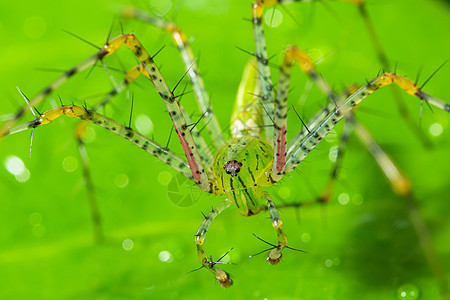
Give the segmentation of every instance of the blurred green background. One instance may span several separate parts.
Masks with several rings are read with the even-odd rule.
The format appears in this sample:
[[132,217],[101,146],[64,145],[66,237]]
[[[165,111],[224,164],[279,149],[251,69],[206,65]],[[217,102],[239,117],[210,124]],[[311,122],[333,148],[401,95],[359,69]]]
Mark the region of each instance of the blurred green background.
[[[216,259],[233,247],[226,260],[237,264],[223,267],[232,275],[236,285],[223,290],[206,270],[186,274],[199,266],[193,239],[203,215],[224,199],[203,194],[194,189],[196,203],[187,207],[177,206],[168,199],[168,185],[177,173],[127,141],[100,128],[90,129],[87,147],[106,241],[95,244],[87,196],[73,130],[76,120],[60,119],[45,128],[38,128],[35,133],[31,159],[29,153],[30,131],[7,137],[0,144],[0,299],[7,299],[300,299],[440,299],[438,284],[425,259],[409,217],[404,200],[395,196],[374,162],[355,137],[351,139],[337,187],[330,205],[304,208],[300,210],[284,209],[280,211],[291,246],[310,252],[306,254],[286,250],[281,265],[269,266],[263,255],[247,258],[267,247],[251,235],[252,232],[273,243],[276,239],[267,214],[244,218],[232,207],[215,219],[204,246]],[[0,75],[2,104],[0,110],[2,121],[24,104],[16,86],[31,98],[58,76],[58,70],[67,70],[95,52],[93,48],[61,30],[70,31],[99,46],[105,42],[119,4],[132,4],[164,15],[182,27],[189,36],[214,107],[223,128],[227,128],[242,69],[249,56],[235,47],[253,51],[249,1],[122,1],[81,0],[74,2],[1,2],[0,7]],[[431,245],[436,251],[448,280],[450,263],[449,183],[450,121],[448,114],[425,106],[421,129],[435,147],[425,149],[401,119],[388,88],[369,97],[359,110],[358,117],[373,133],[379,142],[394,158],[412,181],[417,205],[431,233]],[[317,61],[320,72],[338,91],[352,83],[362,84],[374,77],[381,68],[361,17],[353,4],[332,1],[324,3],[302,3],[286,6],[266,15],[266,30],[269,55],[275,65],[280,64],[285,46],[294,44],[304,48]],[[421,69],[420,84],[449,57],[449,7],[443,1],[369,1],[367,7],[391,64],[397,63],[397,72],[414,80]],[[296,170],[276,186],[267,190],[278,204],[311,200],[321,191],[329,175],[331,164],[329,153],[339,142],[340,124],[330,136],[320,144]],[[41,112],[59,104],[58,94],[65,103],[94,105],[113,87],[106,72],[99,66],[90,73],[78,74],[38,107]],[[124,32],[134,32],[152,54],[163,45],[167,46],[155,59],[170,86],[174,86],[184,72],[179,54],[167,35],[141,22],[121,20]],[[151,118],[154,130],[148,134],[165,146],[172,127],[162,102],[149,83],[140,78],[131,88],[135,97],[133,125],[137,129],[136,119],[145,120],[144,114]],[[327,101],[296,68],[292,80],[291,104],[307,119]],[[425,91],[450,103],[450,67],[446,64],[426,86]],[[128,122],[130,103],[124,92],[105,113],[120,122]],[[125,70],[137,62],[128,51],[123,50],[104,62],[109,66]],[[419,100],[404,95],[411,116],[419,123]],[[18,162],[18,157],[28,171],[17,176],[7,170],[8,162]],[[194,119],[200,116],[191,93],[182,100]],[[301,125],[291,110],[289,114],[289,135],[293,136]],[[174,136],[170,142],[170,149],[183,153]],[[117,18],[112,31],[114,37],[122,32]],[[120,72],[110,71],[117,81],[122,80]],[[29,113],[22,122],[33,119]],[[273,68],[273,79],[279,73]]]

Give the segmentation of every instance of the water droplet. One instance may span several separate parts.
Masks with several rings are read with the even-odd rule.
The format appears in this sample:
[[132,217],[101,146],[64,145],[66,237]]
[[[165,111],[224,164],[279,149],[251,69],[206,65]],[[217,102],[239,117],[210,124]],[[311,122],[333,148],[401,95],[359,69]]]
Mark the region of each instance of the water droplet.
[[22,182],[26,182],[30,177],[30,171],[26,168],[24,163],[23,162],[19,157],[15,156],[8,156],[5,160],[5,164],[4,162],[5,167],[8,171],[9,172],[14,175],[17,181]]
[[20,174],[15,176],[16,180],[20,182],[25,182],[29,180],[30,176],[30,172],[26,167],[23,172]]
[[[308,50],[307,53],[310,58],[314,63],[316,66],[325,61],[324,57],[325,57],[324,53],[330,53],[327,50],[318,48],[312,48]],[[334,134],[336,138],[337,136],[336,132],[335,131]]]
[[148,116],[144,114],[141,114],[136,117],[135,124],[137,131],[144,135],[147,135],[153,132],[154,126],[151,120]]
[[230,261],[231,257],[230,259],[230,256],[228,252],[222,259],[221,261],[226,263]]
[[333,261],[331,259],[327,259],[326,261],[325,259],[325,266],[329,268],[331,268],[333,265]]
[[29,221],[31,225],[36,226],[41,224],[43,219],[41,214],[37,212],[35,212],[31,214],[29,218]]
[[301,236],[302,241],[305,242],[305,243],[310,241],[311,239],[311,237],[309,233],[303,233]]
[[430,125],[429,129],[429,133],[433,136],[438,136],[442,134],[443,130],[443,128],[441,124],[438,123],[434,123]]
[[283,14],[278,9],[274,8],[267,10],[264,16],[265,23],[269,26],[272,27],[277,27],[282,23],[283,19]]
[[359,206],[360,205],[363,203],[363,196],[359,194],[355,194],[354,196],[353,194],[352,200],[354,204]]
[[163,16],[167,14],[170,10],[172,7],[172,1],[168,0],[160,0],[156,1],[151,1],[152,12],[158,16]]
[[83,136],[82,137],[82,141],[85,143],[90,143],[94,141],[96,137],[96,133],[94,129],[90,127],[87,127],[85,132]]
[[222,15],[228,13],[230,9],[230,1],[214,0],[216,1],[206,0],[188,0],[190,1],[185,1],[183,2],[183,6],[190,10],[195,11],[200,11],[205,14],[212,15]]
[[132,250],[134,246],[134,242],[130,239],[125,239],[122,244],[123,249],[127,250],[128,251]]
[[329,155],[328,155],[331,162],[336,162],[338,151],[338,146],[334,146],[330,148]]
[[341,262],[339,258],[338,257],[334,257],[336,258],[333,258],[333,265],[336,266],[340,265]]
[[335,130],[334,129],[332,130],[325,136],[325,140],[329,143],[331,143],[335,142],[337,138],[337,134]]
[[9,156],[5,159],[5,163],[4,164],[7,170],[12,174],[17,176],[24,172],[25,168],[25,166],[23,162],[19,157],[15,156]]
[[39,38],[45,33],[46,29],[46,23],[44,19],[38,16],[31,16],[25,20],[25,22],[23,26],[24,33],[29,37],[35,39]]
[[284,187],[284,186],[280,188],[277,193],[278,193],[279,196],[283,199],[288,199],[290,197],[291,193],[291,189],[287,187]]
[[158,182],[162,185],[168,185],[171,179],[172,179],[172,175],[171,173],[166,171],[163,171],[159,173],[158,178]]
[[170,263],[173,261],[173,257],[171,253],[167,251],[161,251],[158,255],[159,260],[163,262]]
[[42,224],[38,224],[40,225],[34,226],[33,225],[32,232],[34,236],[39,238],[44,236],[45,234],[45,228]]
[[345,205],[349,203],[349,195],[347,193],[343,193],[341,194],[340,194],[338,198],[338,202],[342,205]]
[[67,156],[67,157],[63,159],[62,165],[63,169],[67,172],[73,172],[77,169],[78,165],[78,161],[75,157],[71,156]]
[[128,185],[129,181],[129,177],[125,174],[121,173],[121,174],[116,175],[114,182],[117,187],[122,188],[126,187]]
[[403,300],[413,300],[418,299],[419,295],[419,291],[418,287],[412,284],[404,284],[398,288],[397,291],[397,298]]

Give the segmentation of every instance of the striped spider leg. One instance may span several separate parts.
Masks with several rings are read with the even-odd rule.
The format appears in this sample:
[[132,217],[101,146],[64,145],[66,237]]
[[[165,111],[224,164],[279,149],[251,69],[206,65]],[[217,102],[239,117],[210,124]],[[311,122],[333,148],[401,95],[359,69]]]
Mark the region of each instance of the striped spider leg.
[[[32,123],[23,124],[13,128],[10,127],[23,115],[25,111],[34,106],[44,99],[44,97],[67,80],[71,76],[81,71],[94,64],[99,60],[115,52],[120,46],[124,44],[130,48],[150,75],[151,81],[165,103],[173,122],[189,164],[192,174],[188,176],[184,165],[178,168],[184,170],[182,173],[197,183],[202,190],[208,191],[212,188],[197,151],[191,134],[185,121],[181,110],[170,89],[150,56],[133,34],[124,34],[108,42],[99,52],[87,59],[58,78],[43,91],[29,101],[27,105],[20,109],[12,119],[6,122],[0,129],[1,136],[10,134],[29,128],[34,128],[41,125],[47,124],[63,114],[72,117],[76,117],[82,119],[88,119],[89,114],[85,108],[86,114],[83,114],[73,106],[63,106],[43,113],[41,117]],[[138,145],[143,140],[133,139],[134,133],[131,131],[124,136]],[[112,126],[107,128],[112,131],[119,128]],[[147,147],[144,141],[143,148]],[[88,121],[98,122],[93,119]],[[159,154],[160,150],[154,153]]]

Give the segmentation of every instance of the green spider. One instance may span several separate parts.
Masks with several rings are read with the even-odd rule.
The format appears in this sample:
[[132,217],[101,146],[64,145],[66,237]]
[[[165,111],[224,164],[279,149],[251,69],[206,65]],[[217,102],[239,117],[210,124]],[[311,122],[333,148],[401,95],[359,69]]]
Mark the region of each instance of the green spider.
[[[256,215],[261,209],[260,202],[265,202],[277,235],[277,243],[269,252],[267,259],[269,263],[276,265],[281,261],[283,251],[288,243],[279,214],[270,196],[262,188],[274,185],[301,163],[308,154],[333,128],[339,121],[345,118],[347,135],[353,128],[363,139],[380,165],[384,168],[395,191],[402,196],[410,193],[409,183],[396,168],[383,151],[379,149],[368,133],[353,117],[352,111],[363,99],[382,87],[395,83],[407,93],[450,113],[450,105],[424,92],[412,81],[394,73],[383,73],[363,86],[348,93],[336,94],[316,71],[312,62],[302,50],[291,46],[286,49],[275,94],[269,67],[262,22],[263,7],[278,4],[285,4],[297,1],[256,1],[252,7],[252,21],[256,48],[253,60],[248,63],[244,71],[231,121],[232,139],[226,141],[213,111],[201,77],[184,33],[174,23],[153,17],[141,11],[130,8],[122,15],[145,20],[171,33],[180,51],[208,132],[216,152],[215,156],[196,128],[191,128],[192,121],[169,87],[154,61],[134,34],[123,34],[109,41],[101,50],[66,72],[36,96],[0,129],[0,137],[45,125],[63,115],[80,119],[100,126],[125,138],[169,165],[194,182],[204,192],[225,197],[223,201],[205,217],[196,234],[195,241],[201,266],[211,271],[222,287],[230,287],[233,282],[228,273],[217,267],[217,263],[206,252],[203,246],[208,228],[215,217],[234,203],[243,216]],[[29,109],[35,106],[71,77],[113,53],[124,43],[140,61],[139,65],[127,72],[126,78],[109,96],[115,95],[141,74],[149,79],[164,102],[184,151],[184,158],[129,127],[96,112],[111,98],[106,99],[98,106],[90,110],[76,105],[62,105],[44,112],[32,121],[17,126],[13,125]],[[287,142],[287,99],[292,66],[296,63],[332,101],[307,122],[291,141]]]

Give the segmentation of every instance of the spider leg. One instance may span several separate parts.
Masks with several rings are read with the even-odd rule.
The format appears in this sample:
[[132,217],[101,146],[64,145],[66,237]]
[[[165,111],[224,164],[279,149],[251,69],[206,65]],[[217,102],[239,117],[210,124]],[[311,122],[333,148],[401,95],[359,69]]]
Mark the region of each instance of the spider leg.
[[[322,119],[327,113],[333,109],[354,92],[358,89],[353,85],[347,88],[347,90],[342,95],[338,96],[336,94],[327,82],[317,73],[311,60],[306,53],[299,49],[294,48],[295,50],[295,57],[302,71],[307,74],[310,78],[325,95],[329,98],[330,102],[325,109],[324,109],[307,124],[307,128],[313,128],[318,125],[317,121]],[[354,118],[352,111],[348,111],[344,116],[345,120],[344,128],[339,146],[335,163],[331,173],[331,177],[323,192],[318,200],[321,202],[328,202],[330,198],[338,173],[339,168],[342,162],[343,154],[351,133],[357,121]],[[306,130],[302,130],[290,141],[289,148],[297,141],[301,141],[306,135]],[[358,136],[363,133],[360,131],[355,131]],[[370,136],[370,133],[366,132],[366,134]],[[282,68],[281,74],[284,73]]]
[[286,148],[287,118],[287,99],[289,88],[289,83],[291,75],[292,66],[294,62],[291,52],[288,48],[285,54],[280,71],[278,86],[275,102],[275,110],[273,122],[274,126],[273,145],[274,143],[274,153],[272,171],[272,178],[277,181],[281,180],[286,160]]
[[[197,127],[198,126],[190,126],[195,124],[190,117],[181,104],[179,104],[180,109],[186,122],[190,128],[190,131],[200,156],[200,158],[207,170],[211,170],[213,160],[213,156],[206,142],[201,135]],[[125,79],[120,82],[117,86],[110,91],[107,95],[98,105],[93,108],[94,111],[97,111],[104,107],[112,98],[114,96],[118,94],[134,81],[141,75],[145,76],[147,79],[151,80],[150,76],[144,67],[140,64],[135,66],[126,72]]]
[[116,134],[125,138],[172,167],[188,178],[188,179],[195,180],[188,164],[185,159],[154,141],[149,138],[122,124],[105,116],[78,106],[72,105],[68,106],[64,105],[64,106],[54,108],[44,112],[35,120],[10,128],[7,134],[10,135],[26,130],[46,125],[63,115],[80,119],[100,126]]
[[24,113],[28,109],[34,106],[41,101],[57,87],[58,87],[74,74],[84,69],[107,56],[112,54],[121,46],[125,44],[136,56],[149,75],[153,85],[160,95],[165,104],[181,143],[187,159],[194,179],[197,185],[204,191],[209,192],[214,190],[213,185],[209,180],[208,175],[205,171],[188,125],[186,123],[179,105],[174,96],[152,58],[137,39],[134,34],[123,34],[109,41],[100,51],[76,66],[58,78],[52,83],[45,90],[29,101],[28,104],[20,109],[13,119],[7,122],[0,129],[0,138],[9,132],[10,128]]
[[274,136],[273,120],[274,112],[273,88],[270,70],[268,63],[268,57],[266,48],[266,44],[262,19],[264,10],[264,5],[271,5],[265,2],[271,3],[275,1],[265,1],[257,0],[252,5],[252,20],[255,44],[258,72],[260,75],[260,80],[262,96],[261,102],[264,110],[263,119],[265,128],[266,138],[269,139]]
[[83,175],[87,190],[91,215],[93,223],[94,231],[94,240],[97,242],[102,242],[104,238],[103,234],[101,216],[96,197],[94,185],[91,176],[90,169],[89,160],[85,144],[82,139],[83,136],[76,134],[81,132],[81,130],[75,130],[78,147],[78,151],[82,162],[83,170]]
[[[286,143],[287,121],[287,98],[289,90],[289,82],[291,75],[292,64],[296,62],[301,70],[308,75],[325,94],[336,103],[336,99],[337,97],[329,86],[325,81],[320,79],[321,78],[314,68],[314,64],[304,51],[296,47],[291,46],[286,49],[284,59],[280,71],[277,93],[275,101],[274,128],[273,145],[274,143],[274,156],[272,170],[272,178],[277,181],[281,179],[283,175],[286,159]],[[311,123],[306,127],[311,127]]]
[[48,96],[51,92],[59,87],[64,83],[71,77],[76,74],[95,64],[99,60],[100,60],[109,54],[104,46],[100,51],[78,64],[74,67],[67,71],[62,75],[55,80],[41,92],[31,99],[27,105],[22,107],[14,116],[11,120],[8,121],[0,127],[0,139],[7,134],[9,129],[31,108],[36,106]]
[[375,91],[381,88],[389,85],[395,83],[407,93],[427,102],[432,105],[437,107],[445,111],[450,112],[450,105],[443,101],[427,94],[417,87],[413,81],[399,75],[392,73],[383,73],[372,80],[362,87],[356,92],[350,96],[336,108],[332,111],[314,128],[310,128],[310,132],[297,144],[293,144],[287,153],[287,159],[285,171],[287,173],[293,170],[307,155],[317,144],[320,140],[328,134],[333,127],[357,105],[364,99]]
[[179,50],[186,69],[190,78],[197,102],[200,111],[204,113],[204,122],[217,151],[225,142],[218,121],[211,107],[209,96],[206,91],[204,83],[199,71],[192,51],[189,45],[188,40],[184,32],[175,24],[173,22],[156,17],[145,11],[132,7],[128,7],[120,13],[123,17],[139,19],[154,26],[162,29],[171,34],[174,42],[177,46]]
[[282,228],[283,223],[279,216],[278,212],[273,201],[268,194],[264,191],[264,198],[267,204],[267,208],[269,212],[270,217],[272,221],[272,225],[276,231],[278,239],[278,244],[270,251],[268,255],[267,260],[270,264],[274,265],[278,264],[281,260],[282,256],[282,251],[287,245],[287,238]]
[[206,216],[202,222],[195,236],[195,243],[197,247],[198,258],[203,267],[207,269],[212,272],[222,287],[227,287],[231,286],[233,282],[230,277],[229,274],[215,266],[217,263],[212,260],[212,257],[207,255],[205,250],[203,246],[206,236],[206,234],[212,222],[222,211],[231,206],[232,202],[226,199],[210,212]]
[[443,295],[449,295],[449,285],[445,275],[439,256],[438,256],[431,240],[429,230],[416,204],[412,191],[409,179],[403,174],[402,170],[398,167],[390,156],[378,145],[369,132],[361,123],[355,121],[355,131],[359,139],[365,146],[376,161],[379,167],[389,183],[393,191],[404,199],[407,206],[409,217],[416,233],[421,247],[430,268],[436,280]]
[[[83,139],[86,135],[87,129],[89,122],[82,120],[75,126],[74,133],[78,146],[78,151],[82,162],[83,170],[83,175],[86,186],[93,223],[94,229],[94,237],[95,241],[100,242],[104,239],[102,227],[101,217],[96,197],[94,184],[91,177],[89,158],[85,143]],[[92,110],[97,111],[101,109],[112,100],[112,98],[121,92],[145,70],[140,64],[127,71],[125,75],[125,79],[116,85]]]
[[[318,125],[318,120],[321,120],[328,112],[332,110],[342,102],[349,96],[357,90],[356,85],[349,86],[341,95],[337,96],[325,79],[321,77],[315,69],[312,61],[305,52],[300,49],[290,47],[287,51],[291,50],[300,67],[301,70],[309,76],[319,89],[324,94],[329,98],[330,102],[325,109],[324,109],[307,124],[307,128],[313,128]],[[333,167],[330,178],[324,190],[319,198],[319,202],[328,202],[331,196],[335,182],[337,178],[339,169],[341,165],[345,149],[356,122],[352,111],[348,111],[344,117],[345,119],[345,123],[337,153],[336,160]],[[294,138],[291,142],[290,147],[297,140],[302,140],[306,134],[306,130],[301,130]],[[360,134],[358,130],[357,132],[358,136]],[[282,67],[282,75],[284,73]]]
[[[83,138],[86,134],[86,130],[90,122],[82,121],[77,124],[74,131],[78,146],[78,150],[83,166],[83,175],[86,185],[94,229],[94,239],[98,242],[103,241],[101,218],[95,194],[95,189],[90,175],[89,158]],[[139,64],[127,71],[124,79],[113,88],[92,110],[97,111],[101,109],[112,100],[112,98],[120,93],[125,89],[142,74],[149,79],[149,75],[141,64]],[[200,157],[208,169],[211,168],[213,157],[204,140],[196,128],[195,127],[191,129],[194,141],[200,153]],[[192,121],[182,106],[180,106],[186,121],[191,125]]]
[[[275,113],[274,112],[274,108],[273,87],[266,46],[263,24],[263,20],[264,6],[270,6],[288,4],[300,1],[296,0],[256,0],[252,5],[252,20],[255,45],[256,50],[255,55],[257,59],[258,70],[261,79],[262,105],[266,114],[263,115],[266,135],[266,138],[269,139],[274,136],[273,121]],[[305,0],[302,2],[310,2],[315,0]],[[274,142],[274,147],[276,150],[276,145]],[[280,175],[272,174],[278,177]]]
[[339,145],[337,151],[336,158],[334,162],[328,182],[325,187],[318,200],[319,202],[324,203],[328,203],[332,195],[335,183],[338,177],[338,174],[343,161],[344,153],[352,132],[353,132],[356,121],[351,113],[345,118],[344,127],[341,136]]
[[[366,27],[378,58],[384,70],[391,70],[390,64],[386,54],[384,51],[375,29],[375,27],[366,8],[364,1],[360,0],[355,0],[354,3],[357,7]],[[402,96],[399,90],[391,87],[391,91],[401,117],[411,130],[425,147],[431,147],[432,144],[428,137],[424,133],[421,129],[419,125],[414,121],[405,104],[405,101]]]

